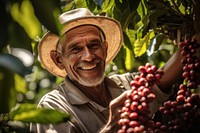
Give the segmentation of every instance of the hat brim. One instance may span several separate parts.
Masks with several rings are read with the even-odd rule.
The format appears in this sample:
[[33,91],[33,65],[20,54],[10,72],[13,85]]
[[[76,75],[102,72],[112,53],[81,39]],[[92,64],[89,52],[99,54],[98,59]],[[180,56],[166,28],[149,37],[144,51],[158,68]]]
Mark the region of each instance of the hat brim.
[[[119,51],[121,47],[123,39],[122,34],[122,30],[120,25],[119,22],[113,19],[107,17],[101,16],[94,16],[90,17],[84,17],[77,19],[72,20],[66,24],[64,26],[61,32],[61,35],[65,33],[71,29],[78,26],[85,25],[93,25],[98,27],[104,32],[108,46],[106,62],[106,64],[109,64],[115,57]],[[67,74],[65,70],[63,70],[59,69],[51,58],[50,53],[52,50],[56,50],[56,46],[59,39],[59,36],[56,35],[50,32],[47,32],[41,40],[39,44],[38,51],[39,49],[39,57],[43,66],[51,73],[56,76],[62,77],[62,78],[66,77]]]

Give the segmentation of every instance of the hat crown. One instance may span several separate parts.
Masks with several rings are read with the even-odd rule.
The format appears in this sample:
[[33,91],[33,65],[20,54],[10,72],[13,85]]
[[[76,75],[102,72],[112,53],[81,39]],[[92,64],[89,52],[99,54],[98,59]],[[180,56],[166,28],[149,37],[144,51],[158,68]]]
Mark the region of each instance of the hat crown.
[[58,19],[59,19],[60,23],[63,24],[75,19],[83,17],[93,16],[94,15],[90,12],[91,11],[86,8],[77,8],[79,9],[75,9],[64,13],[60,15]]
[[[119,52],[122,45],[123,38],[122,33],[121,25],[118,21],[111,18],[105,16],[95,15],[92,14],[89,9],[85,8],[78,8],[64,13],[59,16],[58,19],[63,26],[61,31],[61,35],[73,28],[84,25],[93,25],[100,28],[105,35],[107,43],[107,51],[106,64],[107,64],[114,59],[117,53]],[[41,62],[46,69],[51,73],[57,76],[64,77],[62,78],[66,77],[67,73],[65,69],[60,69],[51,58],[50,52],[57,49],[57,45],[59,38],[59,36],[54,34],[49,31],[43,37],[38,46],[39,50],[39,55]]]

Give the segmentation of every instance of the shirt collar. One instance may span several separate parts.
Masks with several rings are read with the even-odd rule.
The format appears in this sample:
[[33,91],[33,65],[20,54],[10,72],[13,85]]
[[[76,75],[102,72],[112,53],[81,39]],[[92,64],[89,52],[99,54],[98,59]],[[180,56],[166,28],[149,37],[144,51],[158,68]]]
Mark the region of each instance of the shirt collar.
[[91,101],[90,100],[90,99],[87,98],[80,90],[81,89],[79,89],[70,81],[68,77],[66,79],[65,77],[64,85],[65,86],[63,86],[66,93],[68,99],[70,103],[75,105],[84,104]]
[[[92,101],[81,92],[80,89],[79,89],[67,78],[66,77],[64,83],[65,85],[63,87],[65,91],[67,96],[70,103],[74,105],[79,105],[84,104],[90,102],[94,102]],[[106,85],[109,90],[113,100],[115,98],[118,96],[122,93],[122,89],[117,86],[117,84],[113,81],[110,79],[106,77],[105,78],[104,82],[105,80]]]
[[105,81],[106,85],[109,90],[110,93],[112,98],[113,99],[117,97],[123,92],[122,88],[119,87],[114,81],[107,77],[106,76]]

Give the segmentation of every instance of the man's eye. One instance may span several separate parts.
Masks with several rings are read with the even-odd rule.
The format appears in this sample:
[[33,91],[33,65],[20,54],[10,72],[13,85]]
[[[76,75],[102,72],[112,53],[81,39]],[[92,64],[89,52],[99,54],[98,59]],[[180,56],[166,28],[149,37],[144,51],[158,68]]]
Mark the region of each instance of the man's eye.
[[82,49],[78,47],[76,47],[71,50],[75,52],[77,51],[80,51]]
[[91,44],[90,47],[90,48],[95,49],[99,48],[101,46],[99,44],[93,43],[95,44]]

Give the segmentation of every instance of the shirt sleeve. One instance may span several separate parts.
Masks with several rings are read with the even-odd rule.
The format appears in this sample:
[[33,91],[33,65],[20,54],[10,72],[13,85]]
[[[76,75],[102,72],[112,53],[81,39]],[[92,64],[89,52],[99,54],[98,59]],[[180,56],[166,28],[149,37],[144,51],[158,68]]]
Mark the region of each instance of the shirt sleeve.
[[[78,133],[80,132],[78,127],[76,125],[73,119],[72,120],[57,124],[35,124],[31,123],[30,126],[30,132],[33,133],[66,133],[64,132],[71,133]],[[62,99],[59,99],[55,97],[57,95],[51,95],[51,93],[47,93],[40,101],[38,105],[38,108],[45,108],[56,109],[60,109],[66,112],[67,114],[67,110],[62,106]]]
[[79,133],[78,129],[74,126],[74,124],[69,121],[68,122],[57,124],[32,124],[31,122],[30,127],[30,132],[33,133],[66,133],[64,132],[69,133]]

